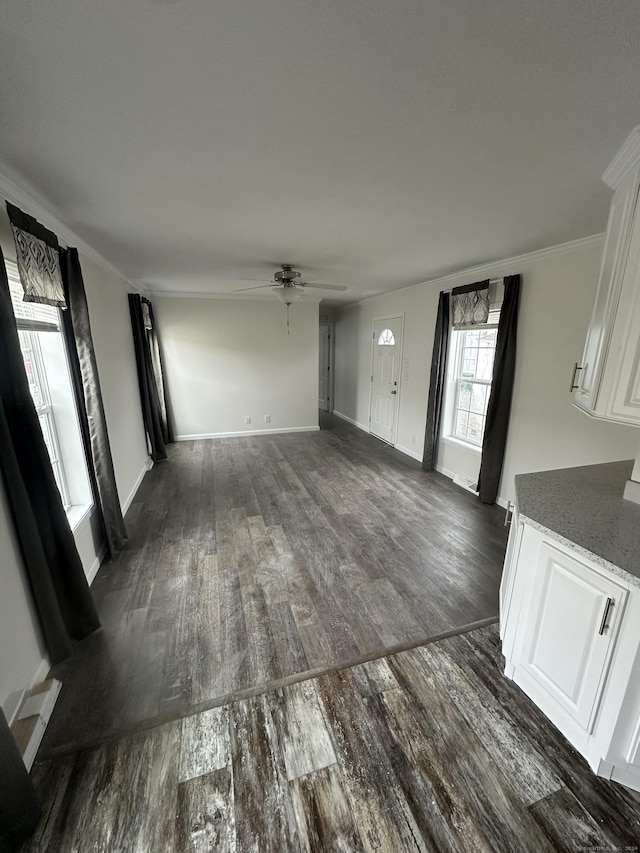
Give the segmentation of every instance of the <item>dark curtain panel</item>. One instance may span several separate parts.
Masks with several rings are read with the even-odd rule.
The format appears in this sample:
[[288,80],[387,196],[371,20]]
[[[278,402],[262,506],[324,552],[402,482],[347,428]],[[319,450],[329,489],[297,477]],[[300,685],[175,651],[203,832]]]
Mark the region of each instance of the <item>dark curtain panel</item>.
[[[157,339],[153,330],[147,330],[143,313],[143,301],[148,307],[148,314],[153,324],[153,317],[149,301],[136,294],[129,294],[129,302],[140,392],[143,420],[149,440],[152,458],[154,462],[167,458],[166,444],[173,440],[172,431],[167,416],[163,389],[161,396],[158,392],[158,388],[164,389],[163,376],[157,376],[152,353],[152,340],[153,348],[157,347]],[[159,358],[157,364],[160,368]]]
[[175,439],[168,406],[167,391],[164,381],[164,368],[159,340],[157,334],[154,314],[152,304],[145,299],[148,307],[150,326],[147,330],[147,338],[150,350],[160,408],[162,430],[165,443],[173,443]]
[[504,297],[501,310],[497,338],[491,390],[487,412],[478,485],[479,498],[482,502],[492,504],[496,501],[503,465],[507,436],[514,380],[516,357],[517,323],[521,284],[520,274],[504,278]]
[[437,314],[430,377],[430,385],[428,401],[425,440],[422,468],[426,470],[433,470],[436,466],[438,445],[443,405],[446,374],[446,365],[450,333],[450,294],[442,291],[440,295]]
[[53,665],[71,654],[73,641],[82,639],[99,627],[99,620],[55,481],[49,457],[29,389],[14,318],[4,260],[0,250],[0,467],[15,528],[50,661]]
[[63,324],[85,450],[91,482],[97,507],[101,513],[109,553],[112,557],[125,546],[127,535],[119,501],[94,349],[86,297],[78,253],[75,247],[60,251],[60,260],[65,299],[69,310],[62,312]]
[[19,848],[21,843],[32,833],[36,826],[41,812],[34,788],[4,716],[0,708],[0,853],[9,853]]

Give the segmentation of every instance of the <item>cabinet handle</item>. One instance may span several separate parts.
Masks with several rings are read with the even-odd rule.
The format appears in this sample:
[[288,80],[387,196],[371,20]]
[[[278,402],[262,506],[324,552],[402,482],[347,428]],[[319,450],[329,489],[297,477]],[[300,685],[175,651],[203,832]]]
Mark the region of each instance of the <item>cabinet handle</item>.
[[510,522],[510,520],[509,516],[512,511],[511,508],[513,506],[512,501],[508,500],[506,509],[504,522],[504,526],[508,526]]
[[599,635],[603,635],[606,628],[608,627],[606,623],[607,623],[608,616],[611,608],[614,604],[614,600],[609,597],[606,603],[599,631]]
[[579,386],[575,383],[576,375],[578,371],[583,369],[583,367],[579,366],[579,362],[575,362],[574,365],[572,376],[570,384],[570,392],[577,389]]

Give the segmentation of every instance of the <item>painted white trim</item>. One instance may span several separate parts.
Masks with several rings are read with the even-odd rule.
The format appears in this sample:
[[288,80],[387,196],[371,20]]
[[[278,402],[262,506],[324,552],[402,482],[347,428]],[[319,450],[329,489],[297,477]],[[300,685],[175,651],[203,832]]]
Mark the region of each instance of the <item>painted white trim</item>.
[[456,472],[442,466],[436,464],[435,470],[442,474],[453,481],[454,477],[456,476]]
[[86,575],[88,585],[91,586],[107,554],[107,547],[105,542],[100,550],[100,553],[96,557]]
[[[454,477],[456,476],[456,472],[454,472],[442,466],[437,465],[436,468],[437,471],[453,481]],[[508,500],[500,496],[499,495],[496,499],[495,503],[503,509],[507,509],[508,504]],[[511,502],[512,507],[514,502]]]
[[357,427],[359,424],[352,418],[334,409],[333,414],[336,416]]
[[460,280],[472,280],[476,277],[500,275],[517,266],[548,257],[574,253],[589,248],[599,246],[603,243],[605,235],[601,233],[561,244],[504,259],[500,259],[470,267],[413,285],[388,291],[343,305],[337,306],[337,310],[343,310],[360,305],[367,304],[394,294],[403,293],[427,287],[437,287],[448,290],[447,285],[452,286]]
[[264,435],[269,435],[319,431],[320,426],[307,426],[303,427],[239,431],[199,434],[176,435],[176,441],[188,441],[232,437],[246,437]]
[[622,765],[614,765],[601,759],[597,772],[598,776],[602,776],[632,789],[636,791],[640,791],[640,773],[634,768]]
[[91,517],[94,507],[94,503],[92,502],[88,504],[72,505],[67,512],[67,518],[73,534]]
[[479,457],[481,457],[482,451],[481,447],[463,441],[452,436],[448,435],[449,436],[442,436],[439,440],[445,444],[449,444],[463,450],[470,452]]
[[9,727],[11,727],[15,721],[20,710],[23,706],[25,697],[32,689],[35,685],[43,681],[46,677],[51,667],[48,657],[43,657],[38,666],[28,686],[21,691],[15,705],[9,713],[4,709]]
[[[237,292],[233,293],[209,293],[185,291],[186,292],[156,290],[149,288],[150,294],[157,298],[162,298],[209,299],[221,299],[241,301],[243,302],[250,301],[274,301],[274,295],[273,291],[261,294],[245,295],[241,295]],[[320,303],[323,298],[332,298],[328,295],[324,296],[304,292],[301,296],[292,306],[303,303]],[[275,301],[282,304],[280,299],[276,296]]]
[[419,462],[423,462],[423,455],[416,452],[410,449],[400,445],[395,445],[395,449],[404,454],[414,459]]
[[611,189],[616,189],[632,168],[635,167],[640,159],[640,124],[632,130],[613,160],[603,174],[602,179]]
[[369,427],[336,410],[334,410],[332,414],[342,419],[370,435]]
[[[142,282],[128,278],[120,269],[115,266],[70,228],[50,209],[33,195],[22,188],[5,174],[0,171],[0,195],[36,218],[44,225],[55,233],[61,243],[74,246],[83,254],[91,259],[104,269],[109,271],[121,278],[135,290],[147,296],[148,290]],[[0,163],[5,168],[7,166]]]
[[122,504],[121,510],[123,516],[126,514],[132,503],[146,473],[153,467],[153,463],[150,457],[147,458],[127,498]]

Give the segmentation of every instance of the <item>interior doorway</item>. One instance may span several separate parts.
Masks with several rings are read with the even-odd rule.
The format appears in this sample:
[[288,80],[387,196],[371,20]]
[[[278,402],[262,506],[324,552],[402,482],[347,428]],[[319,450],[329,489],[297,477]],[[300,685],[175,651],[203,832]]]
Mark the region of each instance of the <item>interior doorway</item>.
[[395,444],[400,384],[403,332],[403,316],[379,318],[374,320],[369,423],[372,434],[390,444]]
[[318,389],[318,406],[319,410],[328,412],[332,411],[332,337],[331,324],[320,324],[319,331],[319,366]]

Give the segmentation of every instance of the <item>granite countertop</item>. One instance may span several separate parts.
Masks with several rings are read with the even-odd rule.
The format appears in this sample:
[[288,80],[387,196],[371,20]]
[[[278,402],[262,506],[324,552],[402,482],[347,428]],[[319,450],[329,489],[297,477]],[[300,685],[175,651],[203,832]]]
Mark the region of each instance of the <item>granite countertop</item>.
[[577,546],[589,558],[615,572],[616,567],[632,577],[627,579],[637,585],[640,583],[640,505],[623,499],[624,488],[633,468],[633,460],[517,475],[515,483],[519,513],[535,527]]

